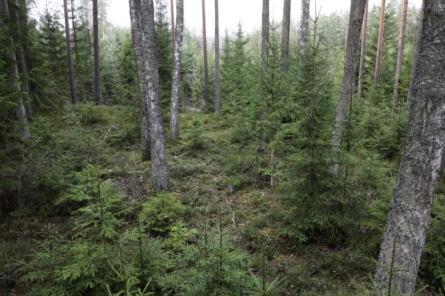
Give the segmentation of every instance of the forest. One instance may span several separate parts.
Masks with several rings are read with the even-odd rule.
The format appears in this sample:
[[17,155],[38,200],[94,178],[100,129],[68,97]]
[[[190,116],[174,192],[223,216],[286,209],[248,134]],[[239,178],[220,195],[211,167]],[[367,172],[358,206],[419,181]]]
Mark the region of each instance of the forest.
[[[107,14],[109,0],[57,0],[60,10],[38,9],[36,0],[0,0],[0,295],[73,296],[117,296],[182,295],[189,296],[386,295],[445,295],[445,180],[442,175],[445,145],[445,0],[422,0],[421,7],[408,0],[335,0],[349,3],[347,12],[323,13],[316,0],[279,0],[281,21],[273,21],[269,0],[250,1],[262,12],[255,16],[260,26],[251,32],[240,24],[234,31],[219,26],[226,16],[219,10],[230,2],[215,0],[126,0],[132,24],[127,28],[112,24]],[[185,10],[200,11],[201,32],[188,29]],[[207,9],[216,12],[210,21]]]

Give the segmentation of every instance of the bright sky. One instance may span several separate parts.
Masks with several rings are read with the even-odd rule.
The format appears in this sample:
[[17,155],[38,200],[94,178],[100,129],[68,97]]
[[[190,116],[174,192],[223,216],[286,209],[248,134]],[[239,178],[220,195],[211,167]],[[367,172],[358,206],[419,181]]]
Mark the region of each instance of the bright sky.
[[[249,32],[260,28],[262,3],[262,0],[219,0],[220,14],[220,31],[223,33],[226,29],[230,32],[236,30],[238,23],[241,23],[244,29]],[[108,3],[108,17],[110,22],[118,26],[129,27],[130,23],[129,16],[129,0],[106,0]],[[201,0],[184,0],[185,20],[185,26],[190,30],[200,34],[202,29],[201,10]],[[317,11],[321,11],[321,14],[329,14],[335,12],[344,12],[349,10],[350,4],[350,0],[312,0],[311,3],[312,10],[311,15],[315,15],[315,6],[317,7]],[[214,19],[214,0],[206,0],[207,26],[208,35],[213,37]],[[282,17],[282,10],[283,0],[270,0],[270,10],[271,20],[280,21]],[[43,10],[46,5],[60,9],[62,5],[62,0],[36,0],[36,9]],[[292,20],[297,23],[300,13],[300,0],[292,0]],[[422,0],[410,0],[410,5],[414,5],[420,7]],[[370,5],[378,5],[381,0],[370,0]],[[170,0],[165,0],[169,7]]]

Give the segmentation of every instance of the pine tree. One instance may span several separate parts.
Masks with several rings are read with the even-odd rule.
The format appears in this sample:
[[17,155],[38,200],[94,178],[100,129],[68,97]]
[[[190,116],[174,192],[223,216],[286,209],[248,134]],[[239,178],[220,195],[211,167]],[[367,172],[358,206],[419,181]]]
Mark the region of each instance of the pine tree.
[[33,58],[34,63],[32,68],[31,75],[36,86],[40,99],[39,104],[41,109],[51,109],[62,106],[68,98],[68,93],[69,85],[67,81],[68,73],[66,53],[66,46],[63,29],[58,14],[51,15],[47,10],[40,18],[40,28],[37,34],[37,42],[35,50],[36,52]]
[[156,42],[159,68],[160,86],[160,93],[161,107],[164,113],[167,113],[170,108],[171,102],[171,92],[173,72],[173,52],[174,50],[172,38],[173,35],[170,30],[170,25],[167,19],[167,7],[166,0],[155,0],[155,22]]
[[326,62],[329,52],[321,46],[318,36],[306,44],[306,50],[302,54],[300,64],[299,75],[297,79],[293,98],[281,107],[288,112],[288,114],[276,134],[275,143],[277,154],[281,155],[278,167],[278,171],[283,180],[281,187],[284,207],[288,209],[285,217],[287,226],[283,230],[284,234],[300,243],[315,241],[333,242],[341,239],[340,233],[346,228],[353,224],[346,209],[352,207],[354,202],[346,196],[342,195],[339,189],[337,178],[330,173],[332,162],[329,142],[330,138],[330,123],[333,109],[332,100],[332,80],[326,68]]

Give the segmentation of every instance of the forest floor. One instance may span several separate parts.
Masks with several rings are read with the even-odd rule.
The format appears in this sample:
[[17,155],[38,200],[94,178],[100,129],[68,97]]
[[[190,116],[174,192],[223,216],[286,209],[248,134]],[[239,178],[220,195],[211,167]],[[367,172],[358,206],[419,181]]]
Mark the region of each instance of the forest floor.
[[[258,171],[257,163],[267,163],[267,158],[257,154],[255,146],[239,144],[233,137],[233,131],[226,120],[214,114],[181,113],[181,139],[175,142],[167,138],[168,160],[171,172],[171,192],[179,198],[186,208],[185,220],[188,226],[202,233],[217,226],[221,217],[221,225],[237,247],[248,253],[252,261],[252,272],[258,273],[263,260],[267,256],[266,275],[269,281],[278,278],[282,288],[282,295],[360,295],[369,279],[372,261],[346,249],[315,245],[294,247],[291,251],[287,243],[282,241],[271,217],[279,214],[280,205],[278,196],[270,186],[270,178],[262,171]],[[137,207],[155,194],[150,181],[150,162],[141,161],[139,146],[137,116],[134,108],[126,106],[105,106],[79,105],[60,114],[46,115],[33,119],[34,142],[40,146],[28,156],[41,167],[50,170],[57,167],[57,171],[66,176],[61,186],[69,186],[69,177],[76,162],[95,162],[105,168],[108,176],[124,195],[129,207]],[[0,262],[0,283],[7,283],[19,296],[20,287],[15,284],[15,279],[20,276],[19,262],[32,252],[36,240],[47,238],[55,227],[60,232],[65,231],[63,222],[66,218],[63,211],[55,210],[52,205],[45,205],[44,201],[58,196],[42,197],[43,193],[27,192],[33,200],[28,207],[14,212],[0,224],[1,249]],[[73,164],[65,167],[59,163],[61,160]],[[37,203],[39,211],[31,210]],[[43,180],[47,183],[59,180]],[[40,158],[32,154],[38,153]]]

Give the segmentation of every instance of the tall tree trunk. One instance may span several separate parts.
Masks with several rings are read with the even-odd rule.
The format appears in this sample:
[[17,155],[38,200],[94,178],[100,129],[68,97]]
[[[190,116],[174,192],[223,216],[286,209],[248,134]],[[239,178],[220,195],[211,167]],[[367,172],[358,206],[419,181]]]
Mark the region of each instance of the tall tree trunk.
[[284,0],[283,11],[282,29],[281,42],[281,55],[283,66],[283,70],[287,72],[289,65],[289,42],[290,32],[291,10],[291,0]]
[[72,52],[69,21],[68,6],[68,0],[64,0],[64,7],[65,29],[66,41],[67,55],[67,59],[69,74],[70,95],[72,104],[76,104],[77,102],[76,92],[75,85],[75,79],[74,68],[72,58]]
[[389,290],[395,295],[413,295],[421,256],[423,251],[436,187],[443,168],[444,159],[445,137],[445,94],[443,86],[445,79],[445,60],[441,57],[445,51],[445,0],[424,1],[423,17],[418,42],[419,48],[415,62],[415,69],[412,81],[411,102],[409,125],[405,147],[401,161],[398,179],[385,230],[375,277],[376,288],[375,295],[389,295]]
[[131,31],[138,76],[139,86],[141,96],[140,107],[140,132],[141,140],[142,160],[151,160],[150,128],[148,110],[148,100],[146,100],[148,83],[145,74],[144,58],[143,29],[141,23],[141,7],[140,0],[130,1]]
[[[31,139],[31,133],[28,126],[27,116],[23,101],[23,90],[20,81],[18,66],[16,55],[14,49],[15,47],[13,38],[9,36],[8,53],[8,57],[10,65],[10,76],[11,84],[14,88],[16,92],[17,99],[16,100],[16,115],[18,119],[19,125],[19,136],[21,140],[25,141]],[[10,22],[11,20],[9,9],[8,2],[7,0],[1,0],[1,7],[0,15],[4,18],[5,22]]]
[[301,0],[301,12],[300,27],[299,44],[302,49],[306,46],[308,38],[309,25],[310,15],[310,0]]
[[[267,73],[268,62],[269,50],[269,34],[270,36],[269,27],[269,0],[263,0],[262,5],[262,28],[261,35],[262,33],[261,44],[261,56],[262,78],[264,79]],[[261,151],[264,151],[266,147],[266,141],[263,126],[262,128],[263,123],[262,122],[259,131],[259,147]],[[260,122],[264,121],[265,115],[266,110],[262,101],[260,104],[259,116]],[[263,87],[262,96],[264,97],[260,100],[264,100],[265,95]]]
[[216,113],[220,113],[221,109],[221,80],[220,59],[220,46],[219,23],[219,5],[218,0],[215,0],[215,111]]
[[[18,65],[19,75],[21,79],[22,87],[24,93],[27,97],[27,99],[24,103],[27,119],[31,118],[32,114],[32,106],[31,102],[32,94],[29,82],[28,69],[24,45],[23,37],[24,31],[26,28],[27,20],[23,21],[21,14],[21,9],[25,9],[27,14],[27,8],[20,5],[18,0],[15,0],[14,3],[15,9],[13,9],[14,20],[16,25],[17,34],[16,55],[18,59]],[[25,24],[25,28],[23,28],[22,24]],[[23,3],[26,7],[26,2],[22,2]]]
[[93,28],[94,50],[94,76],[95,88],[94,86],[95,101],[96,105],[101,103],[101,99],[100,70],[99,47],[99,41],[98,8],[98,0],[93,0]]
[[[74,53],[73,51],[74,61],[73,65],[74,63],[73,70],[74,68],[74,73],[76,73],[76,65],[80,64],[79,57],[79,52],[77,34],[76,22],[75,9],[75,0],[71,0],[71,17],[73,36],[73,45]],[[82,84],[77,82],[77,86],[75,83],[75,86],[79,92],[79,96],[81,102],[85,100],[85,92]]]
[[175,20],[174,22],[175,17],[174,0],[170,0],[170,10],[171,16],[170,14],[171,24],[171,29],[172,47],[172,56],[174,62],[175,54]]
[[381,71],[383,52],[384,43],[385,23],[385,22],[386,0],[382,0],[381,5],[378,36],[377,49],[375,67],[374,83],[374,87],[375,89],[378,85],[380,81],[381,77]]
[[393,97],[393,108],[396,109],[399,103],[400,85],[400,81],[402,69],[402,65],[404,57],[405,38],[406,34],[406,25],[408,9],[408,0],[401,0],[400,23],[400,31],[398,48],[398,52],[396,68],[395,79],[395,83]]
[[176,22],[174,54],[174,65],[172,83],[171,106],[170,123],[170,127],[173,139],[179,139],[179,94],[180,82],[181,62],[182,44],[183,40],[184,20],[184,6],[183,0],[176,0]]
[[204,85],[202,103],[202,108],[204,112],[208,112],[209,98],[209,87],[208,66],[208,61],[207,44],[206,23],[206,15],[205,0],[202,0],[202,12],[203,34],[203,52],[204,62],[203,60],[204,68]]
[[169,185],[169,171],[165,154],[165,140],[159,96],[159,79],[157,55],[153,0],[130,0],[130,6],[132,29],[136,34],[132,39],[136,42],[135,47],[140,82],[142,94],[144,101],[143,106],[148,110],[149,128],[151,155],[151,165],[153,181],[154,185],[157,190],[167,190]]
[[340,151],[342,139],[344,132],[346,123],[348,119],[348,111],[354,92],[356,68],[358,61],[358,57],[360,42],[361,29],[363,22],[365,8],[367,0],[351,0],[351,4],[349,20],[349,25],[347,39],[347,43],[345,55],[345,61],[343,79],[341,89],[341,94],[336,113],[335,126],[332,141],[333,152],[336,154]]
[[362,29],[361,36],[361,48],[360,57],[359,76],[358,81],[357,96],[358,98],[362,98],[363,85],[364,81],[365,68],[366,58],[367,45],[368,27],[368,10],[369,0],[367,0],[366,3],[364,14]]

